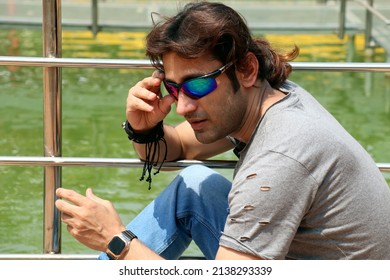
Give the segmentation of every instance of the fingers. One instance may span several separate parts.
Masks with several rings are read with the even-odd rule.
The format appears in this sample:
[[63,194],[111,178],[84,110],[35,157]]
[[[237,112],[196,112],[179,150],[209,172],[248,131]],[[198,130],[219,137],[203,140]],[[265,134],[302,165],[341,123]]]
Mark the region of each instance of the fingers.
[[86,197],[70,189],[58,188],[56,192],[56,195],[60,198],[62,198],[74,204],[75,205],[79,206],[86,202]]
[[150,78],[148,77],[140,81],[129,90],[126,105],[126,117],[135,131],[147,131],[154,127],[159,122],[170,112],[172,103],[176,100],[170,96],[166,96],[162,97],[160,87],[161,87],[161,83],[164,77],[164,73],[160,71],[155,71]]
[[99,197],[95,196],[91,188],[87,188],[86,193],[86,197],[91,199],[92,200],[97,200],[95,199]]
[[55,202],[55,206],[56,206],[58,210],[62,212],[62,219],[65,223],[66,222],[77,213],[78,213],[79,205],[83,204],[83,200],[82,196],[74,191],[61,188],[60,188],[56,190],[56,195],[60,198],[64,199],[65,200],[57,199]]
[[153,72],[152,77],[157,78],[161,80],[163,80],[165,76],[164,72],[160,71],[161,70],[157,70]]
[[87,198],[98,203],[103,204],[107,203],[108,201],[103,199],[99,197],[94,194],[91,188],[87,188],[86,193],[86,198]]
[[157,78],[152,77],[148,77],[139,82],[133,87],[129,90],[127,100],[126,112],[135,112],[139,111],[150,112],[154,109],[153,103],[159,98],[160,94],[160,88],[161,80]]
[[161,72],[155,71],[152,75],[151,77],[144,78],[144,79],[140,81],[133,87],[129,90],[129,95],[139,98],[146,101],[153,101],[157,99],[161,94],[160,87],[162,80],[164,76]]
[[56,193],[60,199],[56,200],[56,206],[61,212],[61,219],[67,226],[68,232],[80,242],[89,247],[96,250],[105,250],[106,245],[113,235],[121,231],[125,228],[118,214],[110,201],[102,199],[97,196],[93,193],[92,189],[88,188],[84,196],[74,191],[62,188],[59,188]]
[[163,114],[167,115],[170,111],[171,109],[171,105],[176,101],[174,97],[170,95],[167,95],[162,98],[160,103],[159,104],[159,108]]
[[63,213],[63,220],[67,218],[75,216],[79,214],[82,207],[92,207],[91,200],[98,202],[103,201],[103,200],[93,194],[91,189],[87,189],[88,196],[84,196],[74,191],[69,189],[60,188],[56,190],[56,194],[60,199],[56,200],[55,204],[58,209]]

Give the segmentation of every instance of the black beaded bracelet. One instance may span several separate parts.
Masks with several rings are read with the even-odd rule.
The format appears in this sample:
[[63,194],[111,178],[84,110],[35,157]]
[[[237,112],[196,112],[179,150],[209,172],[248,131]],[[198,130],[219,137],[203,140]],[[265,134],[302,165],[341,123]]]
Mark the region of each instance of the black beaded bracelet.
[[[159,122],[148,134],[144,134],[136,133],[133,129],[127,120],[121,125],[127,134],[129,139],[130,140],[140,144],[145,144],[145,153],[146,157],[144,163],[142,174],[141,173],[140,181],[144,180],[147,172],[147,176],[146,180],[149,184],[149,190],[151,189],[152,175],[152,168],[158,166],[156,165],[160,162],[160,164],[156,172],[153,173],[155,175],[159,172],[161,168],[167,157],[167,144],[164,138],[163,121]],[[160,141],[165,147],[165,151],[162,160],[160,161]]]
[[133,129],[128,121],[126,120],[122,125],[123,128],[127,134],[129,139],[130,140],[140,144],[144,144],[151,143],[159,141],[164,137],[163,122],[164,121],[161,121],[147,134],[136,133]]

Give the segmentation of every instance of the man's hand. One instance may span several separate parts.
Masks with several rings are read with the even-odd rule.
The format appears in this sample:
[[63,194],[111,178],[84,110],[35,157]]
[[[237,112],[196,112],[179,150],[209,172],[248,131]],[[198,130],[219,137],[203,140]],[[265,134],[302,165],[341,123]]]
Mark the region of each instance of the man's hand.
[[111,240],[114,235],[119,233],[125,229],[118,214],[110,201],[99,198],[93,194],[92,189],[88,188],[86,191],[86,195],[84,196],[72,190],[61,188],[59,188],[56,193],[58,197],[63,199],[56,200],[55,206],[62,212],[62,220],[67,226],[68,232],[81,243],[92,249],[102,251],[106,251],[108,242]]
[[152,76],[139,81],[136,85],[129,90],[126,105],[126,117],[134,130],[138,132],[145,132],[156,126],[160,121],[164,119],[171,109],[171,106],[175,101],[174,97],[168,95],[163,97],[161,96],[160,86],[164,76],[163,72],[155,71]]

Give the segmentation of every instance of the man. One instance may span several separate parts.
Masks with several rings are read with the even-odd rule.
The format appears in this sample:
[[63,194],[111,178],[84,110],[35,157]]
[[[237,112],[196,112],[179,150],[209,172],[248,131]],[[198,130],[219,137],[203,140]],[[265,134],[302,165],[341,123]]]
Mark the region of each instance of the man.
[[[179,257],[193,239],[208,259],[390,259],[390,193],[387,183],[368,154],[308,92],[287,79],[291,69],[288,62],[298,55],[297,48],[284,55],[276,53],[265,40],[252,38],[244,21],[235,11],[223,4],[201,2],[186,5],[177,15],[157,23],[147,37],[147,54],[158,71],[139,82],[129,91],[126,110],[127,121],[124,127],[138,154],[146,163],[144,172],[149,172],[147,179],[150,183],[150,169],[158,162],[186,159],[205,159],[233,148],[239,158],[232,183],[213,171],[203,166],[195,166],[184,169],[172,183],[125,228],[110,202],[96,197],[89,188],[84,196],[68,189],[59,189],[56,194],[62,199],[55,202],[70,233],[80,242],[93,249],[104,251],[99,258],[122,259],[174,259]],[[184,122],[174,127],[161,123],[176,102],[176,112],[185,118]],[[161,83],[170,94],[162,97]]]

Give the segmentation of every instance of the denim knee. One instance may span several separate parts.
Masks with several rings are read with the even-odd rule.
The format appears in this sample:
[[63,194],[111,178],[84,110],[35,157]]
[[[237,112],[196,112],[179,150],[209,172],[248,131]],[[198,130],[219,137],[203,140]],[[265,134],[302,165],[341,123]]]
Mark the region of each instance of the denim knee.
[[182,184],[179,184],[183,187],[192,189],[195,193],[200,194],[200,189],[204,189],[202,190],[205,191],[205,189],[214,188],[214,192],[220,186],[226,189],[226,188],[230,189],[231,182],[221,175],[212,169],[203,165],[194,165],[187,167],[180,172],[179,177]]
[[208,208],[212,205],[221,209],[227,209],[228,205],[227,199],[231,186],[231,182],[220,174],[213,170],[203,165],[194,165],[184,169],[175,180],[179,180],[173,184],[176,188],[175,190],[177,215],[190,212],[197,213],[208,212],[203,208]]

